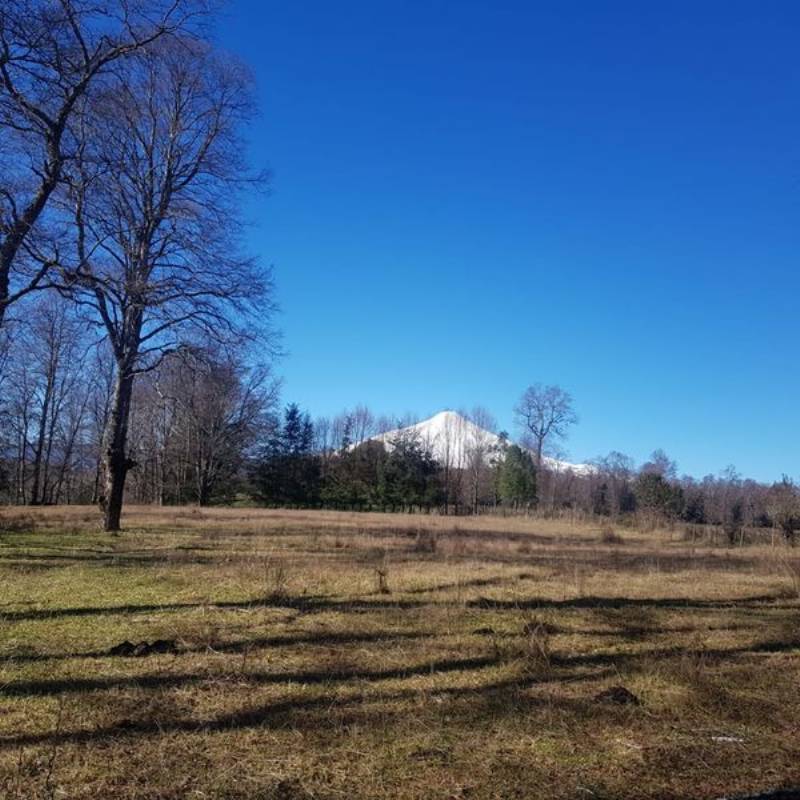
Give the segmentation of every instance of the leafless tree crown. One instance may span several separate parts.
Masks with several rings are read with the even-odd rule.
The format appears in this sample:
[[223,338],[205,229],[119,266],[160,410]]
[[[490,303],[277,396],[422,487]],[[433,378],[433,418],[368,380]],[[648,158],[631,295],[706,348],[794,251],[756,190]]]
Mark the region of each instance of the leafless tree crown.
[[524,432],[532,437],[537,457],[537,464],[541,466],[544,447],[548,444],[562,440],[566,437],[569,427],[577,422],[578,418],[573,408],[572,396],[560,387],[555,385],[533,384],[526,389],[514,410],[517,423]]
[[48,272],[59,263],[61,253],[57,243],[60,234],[58,223],[48,212],[64,171],[80,147],[74,136],[73,122],[83,100],[109,80],[113,68],[144,47],[179,31],[188,32],[205,10],[201,0],[5,0],[0,6],[0,205],[0,327],[9,306],[46,283]]

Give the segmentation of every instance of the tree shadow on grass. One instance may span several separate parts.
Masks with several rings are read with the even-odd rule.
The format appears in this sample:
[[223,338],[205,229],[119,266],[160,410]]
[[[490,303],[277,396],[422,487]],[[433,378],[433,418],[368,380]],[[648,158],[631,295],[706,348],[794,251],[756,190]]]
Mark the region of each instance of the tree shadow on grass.
[[502,661],[498,655],[454,659],[448,659],[388,669],[327,669],[287,672],[260,672],[202,673],[192,672],[156,673],[119,677],[114,676],[104,677],[54,679],[41,681],[24,681],[9,683],[0,688],[0,694],[10,696],[25,696],[56,695],[122,688],[159,689],[180,687],[207,683],[222,682],[231,679],[256,685],[295,683],[309,685],[355,681],[377,681],[401,679],[459,671],[479,670],[499,665]]
[[[91,729],[25,734],[0,738],[0,750],[24,746],[45,745],[83,744],[120,738],[134,738],[172,733],[203,734],[255,728],[289,728],[323,732],[354,722],[365,724],[372,719],[408,718],[409,709],[389,709],[387,704],[420,699],[430,700],[439,706],[440,702],[459,700],[474,702],[473,717],[479,719],[490,708],[494,714],[499,707],[522,713],[535,707],[560,708],[579,714],[597,713],[586,700],[563,697],[526,698],[524,708],[520,706],[519,693],[531,687],[556,682],[558,678],[536,678],[523,676],[509,678],[478,686],[452,687],[430,690],[407,689],[341,698],[327,695],[312,698],[295,697],[222,714],[207,720],[164,718],[123,719],[112,725]],[[381,679],[429,674],[431,664],[412,669],[383,671]],[[450,662],[439,662],[439,672],[478,668],[470,665],[475,658]],[[571,682],[599,680],[612,673],[609,669],[575,676]]]
[[479,598],[466,603],[467,607],[501,610],[505,609],[530,610],[560,609],[564,608],[587,609],[659,608],[672,609],[708,609],[747,608],[769,604],[774,608],[797,608],[797,603],[779,605],[775,602],[783,598],[772,594],[715,600],[704,600],[688,598],[648,598],[585,596],[560,600],[547,598],[532,598],[513,600],[504,600],[488,598]]
[[[200,608],[233,609],[250,609],[262,607],[293,609],[303,612],[337,611],[359,613],[388,610],[405,610],[439,606],[445,607],[462,604],[455,601],[429,601],[395,597],[385,599],[369,598],[350,600],[311,595],[311,596],[265,598],[237,601],[136,604],[43,609],[0,612],[0,620],[7,622],[45,620],[57,618],[123,614],[150,613],[162,611],[180,611]],[[797,603],[778,603],[782,598],[772,593],[754,596],[715,600],[704,600],[685,598],[643,598],[588,596],[560,600],[542,597],[511,600],[480,598],[466,602],[466,607],[501,610],[537,610],[571,608],[582,609],[639,607],[644,608],[703,609],[749,608],[770,604],[771,608],[798,609]]]
[[[99,691],[122,688],[136,688],[152,690],[222,682],[232,678],[256,685],[297,683],[309,685],[355,681],[384,681],[459,671],[479,670],[501,665],[520,658],[521,654],[495,654],[456,659],[447,659],[388,669],[327,669],[286,672],[235,671],[227,673],[173,672],[152,673],[140,675],[57,679],[9,682],[0,688],[0,696],[46,696]],[[652,648],[631,653],[607,652],[580,654],[551,653],[550,665],[561,672],[554,679],[569,681],[574,677],[574,671],[592,667],[608,667],[618,671],[635,669],[641,665],[671,658],[693,656],[718,663],[740,657],[790,652],[800,648],[800,637],[781,639],[771,639],[735,648],[686,648],[678,646]]]

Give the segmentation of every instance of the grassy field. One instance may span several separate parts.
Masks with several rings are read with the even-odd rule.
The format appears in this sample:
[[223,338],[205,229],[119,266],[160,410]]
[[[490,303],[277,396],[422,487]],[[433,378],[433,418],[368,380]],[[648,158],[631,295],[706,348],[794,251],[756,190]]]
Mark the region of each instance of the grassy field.
[[[800,784],[800,558],[781,546],[707,547],[685,542],[679,532],[601,531],[597,525],[564,521],[212,509],[129,509],[122,536],[100,533],[94,509],[0,509],[0,733],[0,798],[211,798],[215,800],[298,800],[340,798],[713,798]],[[135,657],[107,655],[118,643],[174,639],[177,651]],[[641,701],[623,705],[597,698],[598,693],[621,684]]]

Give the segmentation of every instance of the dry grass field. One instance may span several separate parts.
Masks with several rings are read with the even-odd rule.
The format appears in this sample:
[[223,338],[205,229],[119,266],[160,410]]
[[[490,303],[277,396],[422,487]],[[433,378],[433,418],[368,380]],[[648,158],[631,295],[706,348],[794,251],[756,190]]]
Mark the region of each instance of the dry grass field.
[[[0,509],[0,798],[284,800],[394,798],[714,798],[800,785],[800,559],[782,546],[713,547],[691,544],[677,532],[601,531],[598,525],[518,518],[466,518],[223,509],[128,509],[122,536],[101,533],[92,508]],[[124,641],[175,641],[148,655],[108,655],[109,649]],[[621,704],[597,695],[613,686],[625,686],[641,702]]]

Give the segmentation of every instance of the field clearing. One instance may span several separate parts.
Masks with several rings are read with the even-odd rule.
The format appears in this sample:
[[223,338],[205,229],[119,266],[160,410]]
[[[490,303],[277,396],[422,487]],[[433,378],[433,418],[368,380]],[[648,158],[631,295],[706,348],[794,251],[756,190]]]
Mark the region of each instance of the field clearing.
[[[693,545],[675,534],[618,529],[612,537],[596,524],[511,517],[448,518],[435,516],[237,509],[129,508],[119,537],[100,532],[96,509],[74,508],[0,509],[0,798],[299,800],[343,798],[712,798],[800,785],[800,556],[783,546],[714,547]],[[122,641],[175,640],[175,651],[137,657],[107,654]],[[622,684],[642,702],[626,705],[596,699],[599,692]]]

